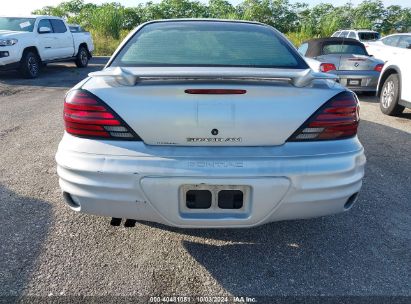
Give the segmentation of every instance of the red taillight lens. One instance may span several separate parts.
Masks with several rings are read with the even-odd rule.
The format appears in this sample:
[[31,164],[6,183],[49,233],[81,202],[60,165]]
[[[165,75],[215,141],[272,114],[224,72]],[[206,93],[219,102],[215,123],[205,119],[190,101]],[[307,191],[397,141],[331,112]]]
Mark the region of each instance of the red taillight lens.
[[141,140],[121,118],[101,100],[97,97],[89,92],[84,90],[75,90],[67,94],[64,105],[64,114],[65,128],[67,132],[73,135],[82,137],[91,138],[133,140]]
[[356,136],[359,123],[359,103],[355,94],[347,91],[348,92],[343,92],[335,96],[324,105],[291,136],[288,141],[304,141],[311,140],[311,141],[344,139]]
[[320,71],[323,72],[328,72],[334,70],[336,70],[336,66],[334,64],[330,63],[321,63],[320,67]]
[[374,69],[375,71],[380,72],[381,72],[384,66],[384,64],[377,64]]

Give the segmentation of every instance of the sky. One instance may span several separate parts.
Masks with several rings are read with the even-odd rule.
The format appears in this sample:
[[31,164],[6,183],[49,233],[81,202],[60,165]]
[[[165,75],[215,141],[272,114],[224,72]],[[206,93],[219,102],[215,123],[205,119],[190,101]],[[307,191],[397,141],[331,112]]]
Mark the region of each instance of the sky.
[[[34,10],[40,8],[44,6],[50,5],[54,6],[63,1],[55,0],[13,0],[9,1],[5,0],[1,0],[2,4],[0,6],[0,15],[10,15],[26,15],[30,14]],[[148,1],[144,0],[89,0],[85,2],[91,2],[97,4],[107,2],[119,2],[126,6],[134,6],[139,3],[144,3]],[[340,5],[344,4],[348,2],[348,0],[291,0],[291,2],[303,2],[308,3],[311,5],[315,5],[321,3],[331,3],[334,5]],[[411,6],[410,0],[391,0],[393,1],[384,0],[385,7],[393,4],[400,5],[407,7]],[[242,2],[242,0],[229,0],[232,4],[236,5]],[[352,3],[355,4],[362,2],[362,0],[351,0]],[[202,0],[202,2],[207,2],[206,0]],[[155,0],[152,2],[160,2]]]

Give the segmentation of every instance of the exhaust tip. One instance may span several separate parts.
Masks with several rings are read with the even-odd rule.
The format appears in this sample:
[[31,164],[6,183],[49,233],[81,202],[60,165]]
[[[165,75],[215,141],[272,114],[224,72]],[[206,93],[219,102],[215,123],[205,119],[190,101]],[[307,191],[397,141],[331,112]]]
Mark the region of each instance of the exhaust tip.
[[135,227],[136,223],[136,220],[131,219],[127,219],[125,222],[124,227],[129,228]]
[[120,218],[115,218],[113,217],[110,222],[110,225],[113,226],[120,226],[122,219]]
[[351,196],[350,196],[344,206],[344,209],[347,210],[351,209],[355,202],[356,202],[358,195],[358,193],[359,192],[355,193]]
[[81,205],[75,201],[72,197],[70,193],[67,192],[63,192],[63,197],[67,205],[68,205],[73,209],[80,209],[81,207]]

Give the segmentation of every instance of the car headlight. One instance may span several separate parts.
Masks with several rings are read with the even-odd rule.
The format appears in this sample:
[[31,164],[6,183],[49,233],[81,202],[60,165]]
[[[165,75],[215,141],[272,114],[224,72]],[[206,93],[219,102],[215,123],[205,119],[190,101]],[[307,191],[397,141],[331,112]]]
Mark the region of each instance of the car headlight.
[[19,41],[16,39],[0,39],[0,46],[10,46],[14,45]]

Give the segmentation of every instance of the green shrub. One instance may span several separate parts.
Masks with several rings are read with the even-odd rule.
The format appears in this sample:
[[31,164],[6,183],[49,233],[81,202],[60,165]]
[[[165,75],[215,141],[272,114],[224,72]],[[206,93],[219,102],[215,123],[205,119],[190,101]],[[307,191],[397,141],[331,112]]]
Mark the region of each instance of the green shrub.
[[124,30],[120,31],[118,35],[118,39],[113,38],[111,35],[104,35],[97,31],[91,29],[91,33],[93,37],[95,48],[94,55],[97,56],[111,56],[120,44],[125,37],[127,36],[128,32],[129,31]]

